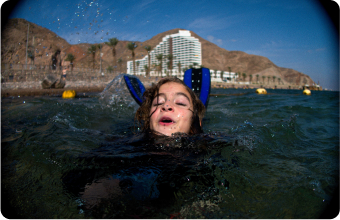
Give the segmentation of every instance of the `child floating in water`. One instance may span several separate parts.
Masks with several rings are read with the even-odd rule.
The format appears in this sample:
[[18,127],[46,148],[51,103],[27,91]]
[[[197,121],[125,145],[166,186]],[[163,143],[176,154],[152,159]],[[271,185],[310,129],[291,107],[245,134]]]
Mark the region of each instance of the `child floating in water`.
[[203,132],[202,127],[202,121],[205,111],[205,107],[201,101],[189,87],[187,87],[183,81],[177,78],[165,78],[161,80],[154,86],[146,90],[143,95],[144,100],[142,104],[135,114],[135,118],[141,123],[143,124],[142,130],[146,132],[150,131],[154,133],[160,133],[167,136],[170,136],[178,132],[188,134],[198,134]]

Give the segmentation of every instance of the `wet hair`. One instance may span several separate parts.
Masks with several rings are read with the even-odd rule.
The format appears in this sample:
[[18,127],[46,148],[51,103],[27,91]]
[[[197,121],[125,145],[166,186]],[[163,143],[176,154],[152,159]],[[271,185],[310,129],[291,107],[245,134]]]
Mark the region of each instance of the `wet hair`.
[[167,83],[177,83],[183,85],[186,89],[190,95],[193,106],[193,114],[189,133],[190,135],[195,134],[203,133],[202,126],[201,128],[200,122],[203,119],[205,111],[205,107],[201,101],[191,89],[180,79],[171,77],[167,77],[162,79],[156,84],[146,90],[143,95],[143,102],[137,111],[135,115],[135,119],[142,125],[142,131],[146,132],[147,131],[151,131],[150,126],[150,119],[153,113],[154,112],[150,113],[150,112],[154,98],[159,95],[159,90],[161,86]]

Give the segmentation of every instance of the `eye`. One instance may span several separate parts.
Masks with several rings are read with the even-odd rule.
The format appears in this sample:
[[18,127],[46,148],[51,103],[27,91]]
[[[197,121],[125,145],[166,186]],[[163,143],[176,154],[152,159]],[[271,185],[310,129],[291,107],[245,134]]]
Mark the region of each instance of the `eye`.
[[174,100],[176,101],[174,101],[177,106],[182,107],[186,107],[190,106],[190,104],[188,100],[184,97],[183,96],[179,96],[179,97]]
[[164,98],[162,97],[160,97],[156,98],[158,97],[154,98],[152,105],[152,106],[156,107],[164,104],[165,102]]
[[157,102],[152,105],[155,106],[163,105],[165,103],[157,103]]

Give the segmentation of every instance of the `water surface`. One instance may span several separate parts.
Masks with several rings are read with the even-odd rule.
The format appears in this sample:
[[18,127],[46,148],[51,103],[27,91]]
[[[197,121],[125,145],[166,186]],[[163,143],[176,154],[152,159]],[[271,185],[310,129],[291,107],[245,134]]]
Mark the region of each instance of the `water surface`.
[[337,92],[321,91],[313,91],[311,96],[302,95],[302,90],[267,90],[269,95],[257,95],[254,90],[226,89],[212,89],[211,93],[218,95],[210,97],[208,110],[203,121],[204,135],[189,137],[161,138],[151,141],[139,133],[138,124],[133,120],[137,106],[128,102],[104,102],[96,95],[68,100],[57,97],[17,97],[3,98],[1,107],[2,163],[2,193],[10,207],[15,209],[14,217],[35,218],[318,218],[330,203],[335,189],[338,188],[339,170],[339,96]]

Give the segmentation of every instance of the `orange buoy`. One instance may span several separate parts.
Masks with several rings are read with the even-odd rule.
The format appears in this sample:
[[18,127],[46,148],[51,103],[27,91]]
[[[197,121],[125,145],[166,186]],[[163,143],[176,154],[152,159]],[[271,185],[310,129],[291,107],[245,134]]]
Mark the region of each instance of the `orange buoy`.
[[256,91],[257,94],[267,94],[267,91],[263,88],[258,88]]
[[76,94],[75,90],[65,90],[62,95],[62,98],[66,99],[70,98],[74,98],[76,95]]

